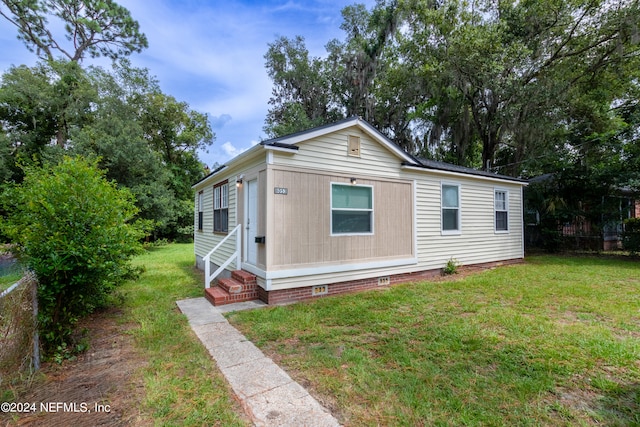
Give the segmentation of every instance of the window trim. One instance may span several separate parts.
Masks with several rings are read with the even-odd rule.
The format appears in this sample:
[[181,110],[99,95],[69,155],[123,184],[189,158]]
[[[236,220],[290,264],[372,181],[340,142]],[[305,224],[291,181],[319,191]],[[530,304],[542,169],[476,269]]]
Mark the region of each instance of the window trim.
[[[374,217],[375,216],[374,209],[375,204],[374,201],[374,192],[373,185],[351,184],[343,182],[330,182],[330,202],[329,206],[330,210],[330,236],[334,237],[345,236],[361,236],[374,235],[374,226],[375,222]],[[333,208],[333,186],[342,186],[350,188],[357,187],[369,188],[371,192],[371,209],[359,209]],[[371,223],[370,226],[371,232],[334,233],[333,224],[333,210],[367,212],[371,212],[370,219]]]
[[[217,183],[213,187],[213,232],[216,234],[228,234],[229,224],[229,190],[228,179]],[[217,226],[215,218],[217,210],[218,212],[226,211],[226,226],[219,226],[217,230],[216,226]],[[226,192],[222,191],[226,188]],[[226,194],[226,198],[222,197]]]
[[[509,208],[509,192],[507,189],[499,188],[494,188],[493,206],[494,210],[493,218],[494,226],[494,232],[497,234],[508,234],[510,231]],[[506,212],[507,225],[506,229],[497,229],[497,212]],[[505,209],[497,209],[496,203],[497,201],[497,193],[504,193],[505,197],[504,203],[505,205]]]
[[203,231],[203,227],[204,223],[203,218],[203,191],[199,191],[197,195],[197,210],[198,216],[197,231]]
[[[462,218],[461,211],[462,213],[461,199],[461,184],[453,182],[442,181],[440,188],[440,205],[441,227],[440,226],[441,235],[462,235]],[[457,223],[458,227],[457,229],[447,230],[444,229],[444,216],[443,212],[445,208],[443,205],[444,197],[443,199],[444,193],[443,188],[444,186],[453,187],[457,187],[458,204],[457,208],[447,207],[447,209],[457,209]]]

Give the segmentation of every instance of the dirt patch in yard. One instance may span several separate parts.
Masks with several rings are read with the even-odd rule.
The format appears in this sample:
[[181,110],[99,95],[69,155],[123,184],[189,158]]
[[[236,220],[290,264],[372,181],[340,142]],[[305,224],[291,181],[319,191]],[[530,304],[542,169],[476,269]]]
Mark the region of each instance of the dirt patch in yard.
[[66,361],[61,365],[52,362],[44,363],[40,373],[28,389],[18,393],[18,398],[13,409],[22,409],[22,413],[0,413],[0,425],[53,426],[108,426],[153,425],[152,420],[140,412],[141,402],[145,395],[142,377],[139,372],[146,364],[145,358],[136,353],[132,336],[126,332],[134,326],[119,323],[123,313],[115,307],[91,316],[81,323],[79,330],[86,329],[88,333],[89,349],[72,361]]

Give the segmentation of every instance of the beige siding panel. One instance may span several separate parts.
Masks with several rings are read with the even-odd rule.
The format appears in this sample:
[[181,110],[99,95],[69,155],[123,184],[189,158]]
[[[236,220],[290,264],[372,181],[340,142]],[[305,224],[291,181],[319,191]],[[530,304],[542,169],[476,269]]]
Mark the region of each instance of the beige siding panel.
[[273,186],[287,188],[288,195],[273,195],[273,222],[268,240],[272,243],[268,246],[272,252],[270,269],[275,270],[352,263],[380,259],[405,258],[413,256],[413,232],[412,181],[359,180],[357,185],[369,185],[373,187],[374,205],[373,209],[374,231],[373,235],[331,235],[331,212],[330,205],[331,183],[350,183],[349,177],[296,170],[273,169]]
[[[267,231],[266,229],[267,215],[266,203],[267,173],[266,169],[258,171],[258,230],[257,234],[260,236],[266,235]],[[259,244],[257,248],[257,266],[263,270],[266,266],[266,250],[267,246],[264,244]]]
[[[349,176],[375,176],[391,178],[401,178],[401,160],[394,154],[356,127],[342,130],[342,131],[329,134],[300,143],[298,151],[295,155],[274,153],[274,164],[302,168],[312,168],[318,171],[329,171],[333,173],[347,174]],[[360,157],[348,156],[348,144],[349,136],[360,136]]]

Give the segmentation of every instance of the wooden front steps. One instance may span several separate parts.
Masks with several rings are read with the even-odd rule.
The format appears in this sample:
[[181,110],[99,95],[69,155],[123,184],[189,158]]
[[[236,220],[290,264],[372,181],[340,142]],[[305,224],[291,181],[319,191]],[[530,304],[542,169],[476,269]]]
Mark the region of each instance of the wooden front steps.
[[218,280],[216,286],[205,289],[205,296],[214,306],[254,300],[258,300],[258,286],[256,280],[256,276],[243,270],[234,270],[229,278],[223,278]]

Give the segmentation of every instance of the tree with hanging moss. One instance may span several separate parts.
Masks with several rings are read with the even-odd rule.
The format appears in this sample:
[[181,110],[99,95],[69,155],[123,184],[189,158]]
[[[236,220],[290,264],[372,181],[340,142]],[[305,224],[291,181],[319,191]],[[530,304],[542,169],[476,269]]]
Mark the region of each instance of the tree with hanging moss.
[[116,287],[135,275],[136,271],[130,264],[130,258],[141,250],[140,242],[144,235],[144,224],[134,220],[137,209],[130,191],[106,180],[103,172],[97,167],[97,160],[89,161],[79,157],[65,157],[59,164],[25,169],[25,180],[4,193],[3,201],[8,214],[0,227],[15,245],[17,253],[27,267],[36,273],[38,280],[39,326],[45,354],[53,354],[60,348],[66,348],[78,319],[108,304],[108,297]]

